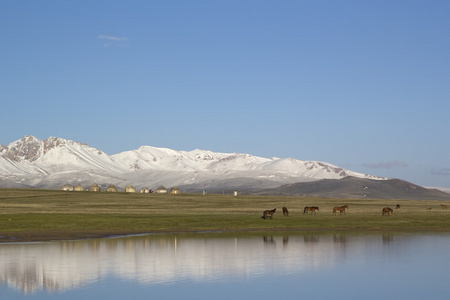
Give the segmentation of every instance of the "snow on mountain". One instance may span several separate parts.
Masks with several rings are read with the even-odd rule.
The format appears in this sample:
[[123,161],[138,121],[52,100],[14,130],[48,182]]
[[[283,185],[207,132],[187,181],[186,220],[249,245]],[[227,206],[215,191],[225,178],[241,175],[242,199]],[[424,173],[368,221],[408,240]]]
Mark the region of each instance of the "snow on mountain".
[[235,171],[253,171],[258,169],[262,165],[271,161],[271,159],[263,158],[254,156],[247,154],[243,154],[233,153],[223,157],[213,162],[210,169],[218,172]]
[[[39,170],[30,166],[30,167],[26,164],[19,164],[19,163],[8,158],[3,156],[0,156],[0,175],[16,174],[31,173],[31,172]],[[41,172],[45,174],[44,170]]]
[[155,187],[159,185],[171,186],[175,185],[206,188],[210,185],[219,186],[235,186],[250,185],[256,188],[260,186],[277,186],[288,183],[311,181],[323,179],[337,179],[349,176],[374,179],[384,179],[377,177],[363,174],[343,169],[327,163],[311,161],[302,161],[290,158],[263,158],[248,154],[232,153],[218,153],[196,149],[192,151],[177,151],[172,149],[143,146],[135,150],[127,151],[113,155],[108,155],[102,151],[81,143],[54,137],[49,138],[42,141],[32,136],[25,137],[6,146],[0,146],[0,185],[9,180],[14,180],[14,184],[40,187],[57,188],[66,183],[76,184],[81,183],[88,185],[92,180],[103,186],[112,183],[122,187],[130,183],[138,187],[146,186]]
[[205,170],[206,162],[214,159],[214,157],[205,153],[201,153],[197,150],[192,152],[178,151],[165,148],[159,148],[147,146],[143,146],[136,150],[128,151],[113,155],[111,156],[116,160],[125,163],[130,171],[145,170],[176,170],[180,171],[193,170]]
[[277,159],[267,163],[261,165],[258,169],[261,170],[269,170],[275,172],[282,172],[310,178],[314,180],[318,178],[325,179],[337,179],[349,176],[365,178],[372,179],[382,179],[375,176],[363,174],[344,169],[328,163],[313,161],[302,161],[291,158],[284,158],[282,159]]
[[122,165],[116,162],[104,152],[81,143],[53,137],[41,141],[32,136],[26,136],[21,139],[10,144],[6,147],[2,147],[1,156],[12,164],[24,173],[36,173],[36,172],[48,174],[58,172],[90,169],[111,172],[122,172],[126,170]]
[[71,141],[62,140],[57,140],[53,147],[49,148],[45,153],[34,161],[35,165],[40,166],[45,169],[50,169],[54,171],[63,171],[69,169],[89,169],[106,172],[122,172],[126,170],[121,164],[117,162],[105,153],[99,150],[80,143],[76,143]]

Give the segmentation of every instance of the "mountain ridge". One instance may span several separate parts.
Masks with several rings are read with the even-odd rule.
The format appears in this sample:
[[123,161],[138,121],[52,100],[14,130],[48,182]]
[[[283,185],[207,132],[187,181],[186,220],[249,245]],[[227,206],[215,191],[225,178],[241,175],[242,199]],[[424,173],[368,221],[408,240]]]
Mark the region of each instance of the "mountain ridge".
[[223,153],[197,149],[190,151],[180,151],[143,145],[137,149],[111,155],[82,143],[55,137],[39,140],[30,134],[5,146],[0,145],[0,187],[21,187],[58,188],[67,183],[74,185],[79,184],[87,186],[95,182],[104,187],[112,183],[121,188],[131,184],[137,187],[178,186],[190,191],[200,191],[204,189],[227,190],[239,189],[255,193],[269,189],[278,189],[283,186],[300,183],[320,181],[324,179],[335,180],[351,177],[385,182],[388,178],[359,173],[320,161],[303,161],[291,158],[266,158],[240,153]]

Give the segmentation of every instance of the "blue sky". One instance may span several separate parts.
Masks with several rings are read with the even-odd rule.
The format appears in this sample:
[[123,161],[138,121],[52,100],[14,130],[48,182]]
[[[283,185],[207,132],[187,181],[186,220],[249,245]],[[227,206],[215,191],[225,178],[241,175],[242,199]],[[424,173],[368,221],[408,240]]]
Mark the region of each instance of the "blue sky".
[[399,178],[421,185],[450,187],[450,117],[450,1],[247,1],[243,0],[203,1],[11,1],[0,1],[0,100],[0,144],[6,145],[28,134],[41,139],[53,136],[79,141],[113,154],[147,145],[182,150],[204,149],[219,152],[240,152],[265,157],[287,157],[328,162],[351,170],[374,175]]

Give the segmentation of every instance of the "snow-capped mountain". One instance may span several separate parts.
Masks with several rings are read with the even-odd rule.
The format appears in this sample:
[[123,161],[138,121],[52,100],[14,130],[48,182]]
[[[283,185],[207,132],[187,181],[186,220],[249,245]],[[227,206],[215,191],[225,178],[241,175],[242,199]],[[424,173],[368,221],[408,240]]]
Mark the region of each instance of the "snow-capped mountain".
[[328,163],[313,161],[302,161],[290,158],[265,158],[239,153],[218,153],[202,150],[182,151],[146,146],[133,150],[111,155],[82,143],[53,137],[41,141],[33,136],[24,136],[23,138],[11,143],[7,146],[0,146],[0,187],[28,187],[57,188],[67,183],[74,185],[79,184],[87,186],[95,182],[103,187],[112,184],[122,187],[131,184],[138,188],[145,187],[155,188],[160,185],[184,187],[189,190],[215,188],[220,189],[271,187],[277,187],[285,184],[314,181],[324,179],[339,179],[349,176],[372,179],[386,179],[343,169]]

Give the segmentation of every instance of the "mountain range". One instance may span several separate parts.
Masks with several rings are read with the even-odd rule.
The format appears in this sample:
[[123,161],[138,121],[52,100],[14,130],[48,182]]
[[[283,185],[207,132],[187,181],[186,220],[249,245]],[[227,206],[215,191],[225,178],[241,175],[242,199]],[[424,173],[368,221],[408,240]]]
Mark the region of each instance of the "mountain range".
[[[220,153],[202,150],[182,151],[146,146],[112,155],[82,143],[55,137],[40,140],[28,135],[6,146],[0,145],[0,187],[35,188],[58,188],[65,184],[88,186],[97,182],[104,190],[110,183],[122,188],[129,184],[139,188],[144,187],[155,188],[161,185],[167,187],[178,186],[182,192],[199,192],[206,190],[213,192],[229,192],[236,190],[246,193],[288,194],[295,195],[302,194],[302,184],[327,182],[328,186],[332,181],[345,182],[340,179],[355,180],[365,180],[383,185],[392,184],[392,179],[363,174],[344,169],[328,163],[316,161],[302,161],[291,158],[266,158],[240,153]],[[450,196],[450,194],[440,192],[445,196]],[[334,196],[331,190],[328,196]]]

